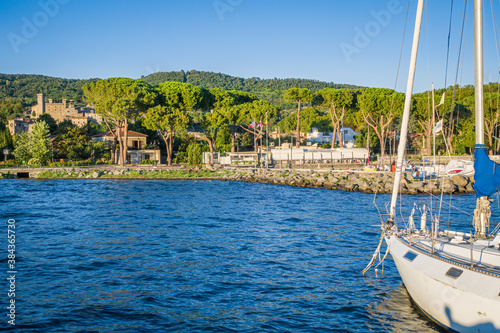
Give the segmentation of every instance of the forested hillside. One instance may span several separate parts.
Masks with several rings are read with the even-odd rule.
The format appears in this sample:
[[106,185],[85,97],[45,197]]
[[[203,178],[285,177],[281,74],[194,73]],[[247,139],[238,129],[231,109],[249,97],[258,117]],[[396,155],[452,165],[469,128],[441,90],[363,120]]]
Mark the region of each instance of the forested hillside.
[[28,74],[0,74],[0,99],[4,102],[9,102],[18,101],[26,105],[30,105],[36,102],[36,95],[41,92],[45,93],[46,97],[58,100],[63,98],[75,100],[78,104],[82,102],[83,92],[81,88],[84,84],[98,80],[99,79],[92,79],[86,80],[58,78],[48,76]]
[[[186,82],[202,88],[219,88],[227,90],[239,90],[254,94],[260,98],[276,104],[284,104],[281,94],[281,91],[294,87],[307,88],[313,92],[325,88],[360,88],[353,85],[340,84],[304,79],[279,79],[241,78],[219,73],[192,70],[188,72],[183,71],[159,72],[141,77],[142,80],[152,85],[167,81]],[[83,93],[81,87],[85,84],[99,79],[90,79],[84,80],[59,78],[41,75],[25,74],[0,74],[0,104],[20,102],[25,105],[33,105],[36,101],[36,94],[43,92],[47,97],[58,101],[63,98],[72,99],[77,103],[82,103]]]
[[302,79],[262,79],[254,77],[245,79],[220,73],[208,72],[192,70],[187,72],[183,71],[159,72],[141,77],[142,80],[152,85],[156,85],[161,82],[172,81],[189,83],[202,88],[219,88],[227,90],[236,90],[248,92],[253,94],[260,98],[275,104],[283,104],[284,102],[280,92],[293,87],[305,88],[309,89],[313,92],[325,88],[351,88],[353,89],[361,87],[345,84],[339,84],[331,82],[324,82],[316,80]]

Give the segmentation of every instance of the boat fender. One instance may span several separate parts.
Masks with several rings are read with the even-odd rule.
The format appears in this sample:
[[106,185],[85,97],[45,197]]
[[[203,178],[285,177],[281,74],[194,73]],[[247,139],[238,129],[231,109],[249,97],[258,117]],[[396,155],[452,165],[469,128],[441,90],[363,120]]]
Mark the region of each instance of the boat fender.
[[425,206],[424,204],[424,208],[421,218],[421,224],[420,228],[421,232],[425,232],[426,228],[426,222],[427,218],[426,215]]
[[410,217],[409,215],[408,227],[410,232],[414,229],[415,229],[414,218],[413,216],[415,212],[415,206],[412,210]]

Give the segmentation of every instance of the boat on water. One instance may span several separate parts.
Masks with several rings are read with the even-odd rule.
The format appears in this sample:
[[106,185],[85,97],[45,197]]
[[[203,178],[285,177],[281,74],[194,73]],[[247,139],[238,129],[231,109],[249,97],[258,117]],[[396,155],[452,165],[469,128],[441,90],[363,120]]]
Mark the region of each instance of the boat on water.
[[381,216],[382,237],[378,248],[367,269],[373,265],[384,239],[406,289],[416,305],[431,319],[443,327],[460,332],[500,332],[500,223],[494,228],[489,229],[491,212],[489,197],[500,189],[500,174],[496,174],[496,170],[500,170],[500,165],[489,159],[484,142],[482,34],[482,0],[474,0],[475,99],[476,121],[476,141],[474,157],[476,204],[472,221],[474,232],[465,232],[445,230],[440,229],[439,215],[425,207],[421,207],[420,226],[416,226],[414,212],[404,218],[396,214],[396,207],[405,151],[416,59],[424,0],[419,0],[414,33],[409,75],[408,79],[394,184],[394,188],[388,213]]
[[469,160],[462,159],[460,160],[451,160],[447,165],[441,164],[435,164],[420,166],[417,167],[417,170],[413,171],[412,174],[414,178],[424,179],[434,178],[432,179],[443,177],[451,177],[457,175],[469,177],[474,175],[474,162]]
[[464,176],[470,176],[474,175],[474,162],[469,160],[452,160],[445,166],[444,175],[447,176],[461,175]]

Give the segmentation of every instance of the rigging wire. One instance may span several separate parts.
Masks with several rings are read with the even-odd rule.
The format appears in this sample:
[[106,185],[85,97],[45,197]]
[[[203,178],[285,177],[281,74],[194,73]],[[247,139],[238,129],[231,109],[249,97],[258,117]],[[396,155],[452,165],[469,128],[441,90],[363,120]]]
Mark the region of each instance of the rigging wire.
[[[408,0],[408,4],[407,9],[403,34],[401,46],[399,58],[397,70],[395,81],[394,89],[392,97],[390,110],[389,115],[392,115],[397,85],[398,78],[400,70],[401,62],[403,53],[405,37],[407,28],[407,25],[410,8],[410,0]],[[384,143],[380,143],[385,145],[385,141]]]
[[[452,98],[452,102],[450,108],[450,117],[448,129],[448,137],[450,141],[450,146],[454,127],[454,121],[453,116],[455,105],[455,98],[457,87],[457,83],[459,70],[460,58],[463,41],[464,31],[466,19],[467,8],[468,0],[465,0],[464,4],[462,20],[461,35],[460,33],[459,46],[457,64],[453,89]],[[456,113],[459,114],[459,109]],[[458,121],[457,124],[458,127]],[[458,120],[458,115],[457,118]]]
[[[459,42],[459,47],[458,52],[454,86],[453,87],[452,99],[450,113],[450,117],[448,131],[448,136],[451,142],[451,137],[453,129],[453,122],[454,124],[453,113],[457,86],[458,74],[460,70],[460,62],[462,50],[462,46],[464,38],[464,34],[466,23],[466,17],[468,0],[465,0],[464,5],[462,17],[462,24]],[[446,82],[448,65],[449,63],[449,46],[450,42],[451,30],[451,24],[453,8],[450,8],[450,24],[448,38],[448,43],[446,65],[446,69],[445,82]],[[444,131],[441,131],[444,141],[446,151],[449,157],[451,157],[451,147],[447,144],[449,143]],[[439,208],[437,212],[437,217],[439,221],[440,219],[442,209],[444,189],[441,185],[441,191],[440,203]],[[449,211],[449,222],[451,218],[451,211]],[[440,184],[444,186],[444,178]],[[457,125],[458,123],[458,118],[459,110],[457,113]],[[452,194],[450,194],[450,202],[451,204]],[[451,5],[453,6],[453,0],[452,0]],[[446,89],[446,83],[445,84],[445,91]],[[439,119],[439,113],[438,116]]]
[[448,66],[449,60],[450,42],[451,32],[452,22],[453,4],[453,0],[451,0],[450,17],[449,24],[449,28],[447,40],[447,50],[446,63],[445,70],[444,87],[446,90],[447,78]]
[[[390,115],[392,115],[394,103],[394,101],[396,93],[397,83],[400,69],[401,61],[403,53],[405,37],[407,28],[408,19],[410,8],[410,6],[411,0],[408,0],[408,3],[406,15],[404,28],[401,47],[400,52],[397,70],[395,82],[394,89],[391,101]],[[396,138],[396,136],[394,132],[394,141]],[[400,202],[400,211],[401,209],[401,200],[399,200]],[[385,141],[384,143],[380,143],[385,145]],[[403,220],[404,222],[404,218],[403,216]]]
[[[500,66],[500,46],[497,30],[497,26],[494,10],[493,0],[490,0],[491,10],[493,25],[495,41],[496,41],[496,45],[497,61]],[[500,73],[500,67],[499,68],[499,75]]]
[[[455,210],[460,212],[464,214],[469,216],[473,216],[475,214],[471,214],[470,212],[463,210],[458,207],[453,205],[450,203],[444,202],[445,205],[448,205]],[[435,197],[437,201],[437,197],[437,196],[433,194],[429,191],[426,192],[433,197]]]
[[[462,82],[465,54],[465,48],[462,48],[463,42],[465,38],[467,30],[467,16],[468,0],[467,0],[464,3],[461,32],[459,46],[458,54],[456,71],[455,76],[455,81],[452,98],[452,110],[450,116],[451,122],[453,122],[453,107],[455,103],[455,93],[457,89],[458,75],[460,71],[460,83],[458,86],[458,95],[457,100],[460,101],[461,99],[461,93],[462,91],[460,87]],[[448,230],[450,229],[452,205],[451,204],[453,195],[451,192],[449,198],[448,223]],[[457,110],[456,123],[458,128],[460,111],[460,107],[457,103]],[[452,132],[450,129],[449,134],[451,139]],[[453,127],[450,125],[451,129]]]
[[[427,105],[429,120],[431,123],[432,115],[435,111],[433,108],[432,113],[431,115],[431,87],[429,84],[430,78],[430,74],[429,63],[430,65],[429,56],[429,45],[428,24],[428,10],[427,12],[428,5],[427,7],[428,2],[426,0],[425,5],[425,10],[426,16],[425,14],[426,40],[426,47],[427,69],[427,83],[428,87],[427,94]],[[430,143],[431,139],[429,136],[427,139],[429,142],[428,147],[431,147]],[[430,124],[433,128],[436,124]],[[427,155],[431,154],[430,153],[430,150],[428,150]],[[431,198],[431,202],[430,206],[432,207],[432,196]]]
[[[497,57],[497,64],[499,67],[499,77],[500,75],[500,45],[498,36],[497,25],[495,16],[495,12],[493,2],[493,0],[490,0],[491,11],[493,27],[494,34],[495,40],[495,46]],[[497,113],[499,109],[500,97],[500,79],[497,85],[497,103],[496,107]],[[497,151],[500,146],[500,142],[497,142],[495,152]],[[498,138],[498,128],[497,126],[497,131],[496,135]]]

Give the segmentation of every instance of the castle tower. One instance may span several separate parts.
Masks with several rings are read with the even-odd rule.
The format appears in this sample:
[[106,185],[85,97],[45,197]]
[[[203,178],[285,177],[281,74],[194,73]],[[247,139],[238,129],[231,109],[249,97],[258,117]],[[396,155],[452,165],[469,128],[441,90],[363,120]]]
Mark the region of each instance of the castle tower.
[[38,117],[43,114],[45,113],[45,96],[43,93],[39,93],[38,95],[37,93],[37,100],[36,113],[36,117]]

